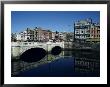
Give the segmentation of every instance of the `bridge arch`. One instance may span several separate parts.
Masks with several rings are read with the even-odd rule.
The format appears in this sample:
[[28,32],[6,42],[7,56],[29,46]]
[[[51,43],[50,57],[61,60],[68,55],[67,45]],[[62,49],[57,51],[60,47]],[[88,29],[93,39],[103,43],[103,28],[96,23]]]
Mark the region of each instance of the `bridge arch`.
[[39,47],[35,48],[32,48],[27,50],[23,53],[20,55],[20,60],[24,61],[25,62],[36,62],[40,60],[46,56],[47,55],[47,51],[45,49],[41,48],[37,48]]

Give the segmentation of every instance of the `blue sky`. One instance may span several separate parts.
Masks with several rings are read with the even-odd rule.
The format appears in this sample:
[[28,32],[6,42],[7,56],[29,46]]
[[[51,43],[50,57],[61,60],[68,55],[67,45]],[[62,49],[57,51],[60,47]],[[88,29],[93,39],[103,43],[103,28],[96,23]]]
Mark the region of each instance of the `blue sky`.
[[79,20],[87,19],[88,18],[92,18],[93,22],[97,23],[98,22],[99,24],[100,20],[100,12],[98,11],[12,11],[11,14],[11,25],[12,33],[18,33],[23,31],[27,28],[32,28],[32,29],[36,27],[40,27],[51,30],[51,31],[55,31],[64,32],[64,31],[69,32],[73,32],[74,30],[74,22],[78,21]]

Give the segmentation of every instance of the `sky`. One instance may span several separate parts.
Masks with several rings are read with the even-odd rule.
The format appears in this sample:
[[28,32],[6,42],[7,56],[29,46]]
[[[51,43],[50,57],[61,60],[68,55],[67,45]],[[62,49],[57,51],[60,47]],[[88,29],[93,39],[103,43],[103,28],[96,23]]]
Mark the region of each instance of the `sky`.
[[66,32],[73,32],[74,30],[74,22],[78,21],[79,20],[84,20],[88,18],[92,18],[93,22],[98,23],[96,22],[100,23],[100,11],[12,11],[11,14],[11,32],[14,33],[19,33],[23,31],[27,28],[31,28],[34,29],[36,27],[41,27],[45,29],[52,30],[50,31]]

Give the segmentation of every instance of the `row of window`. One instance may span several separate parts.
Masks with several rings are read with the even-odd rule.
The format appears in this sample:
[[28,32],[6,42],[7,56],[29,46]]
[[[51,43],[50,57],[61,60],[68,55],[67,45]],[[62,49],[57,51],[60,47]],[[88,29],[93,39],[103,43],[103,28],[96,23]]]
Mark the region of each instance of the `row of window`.
[[75,29],[81,29],[90,28],[90,26],[75,26]]
[[92,29],[91,31],[87,29],[82,30],[80,29],[76,29],[75,31],[76,35],[78,33],[86,33],[84,32],[89,33],[91,32],[92,33],[100,33],[100,30],[96,30]]
[[75,38],[85,38],[92,37],[90,38],[98,37],[99,39],[100,35],[90,35],[92,36],[88,35],[75,35]]
[[100,35],[91,35],[91,37],[100,37]]

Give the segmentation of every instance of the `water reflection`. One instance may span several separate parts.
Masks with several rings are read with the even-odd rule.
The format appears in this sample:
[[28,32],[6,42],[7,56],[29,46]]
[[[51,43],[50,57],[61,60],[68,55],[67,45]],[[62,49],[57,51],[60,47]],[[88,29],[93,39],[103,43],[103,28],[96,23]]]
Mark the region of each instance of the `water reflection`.
[[[66,77],[64,76],[69,77],[84,77],[88,76],[89,77],[94,76],[92,77],[100,76],[100,53],[98,52],[84,52],[68,51],[62,51],[59,55],[53,56],[55,55],[48,54],[46,57],[41,60],[37,62],[27,63],[20,60],[19,59],[15,61],[14,59],[12,62],[12,76],[25,77],[37,77],[35,76],[40,77],[38,76],[43,77],[50,77],[48,76],[55,77],[63,77],[61,76]],[[15,67],[16,66],[18,67]]]

